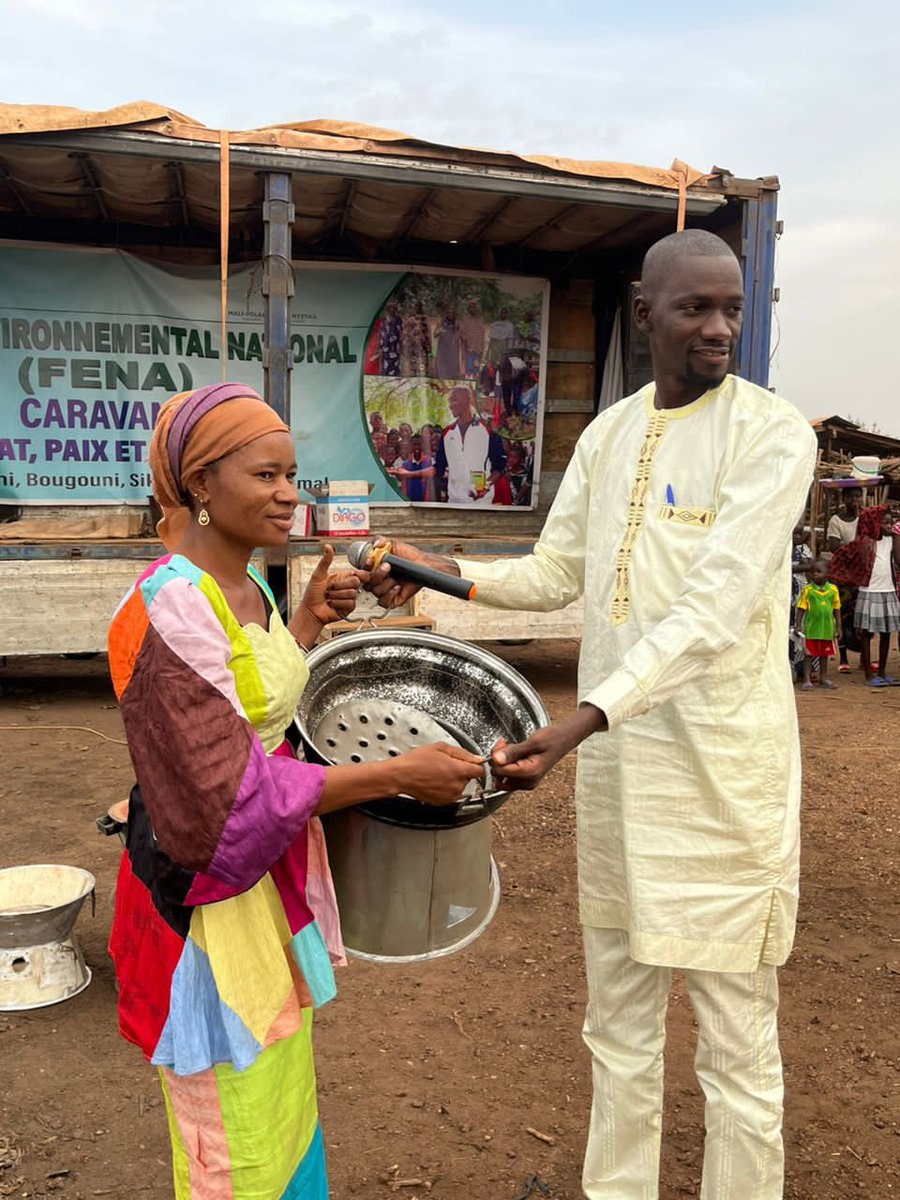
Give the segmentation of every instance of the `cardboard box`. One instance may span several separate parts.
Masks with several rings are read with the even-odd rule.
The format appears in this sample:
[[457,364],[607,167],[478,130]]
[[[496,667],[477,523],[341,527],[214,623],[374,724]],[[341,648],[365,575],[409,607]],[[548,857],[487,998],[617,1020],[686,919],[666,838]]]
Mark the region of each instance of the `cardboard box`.
[[300,501],[295,510],[293,520],[289,535],[292,538],[309,538],[312,534],[312,505]]
[[333,537],[358,537],[369,533],[369,495],[373,486],[366,481],[356,480],[347,481],[333,480],[312,492],[316,499],[315,510],[316,532],[318,536]]

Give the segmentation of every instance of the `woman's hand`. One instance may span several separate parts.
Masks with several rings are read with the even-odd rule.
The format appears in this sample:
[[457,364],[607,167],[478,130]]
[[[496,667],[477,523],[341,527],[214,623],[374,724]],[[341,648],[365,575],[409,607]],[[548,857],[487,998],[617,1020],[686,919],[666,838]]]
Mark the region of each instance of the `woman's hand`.
[[351,571],[329,572],[335,552],[331,544],[326,543],[322,548],[323,552],[307,585],[301,603],[291,618],[288,627],[293,637],[304,647],[311,648],[325,624],[346,618],[355,608],[357,592],[361,583],[359,573]]
[[301,603],[312,617],[322,625],[332,621],[344,619],[354,610],[360,582],[358,575],[352,571],[329,572],[335,553],[334,547],[327,542],[322,548],[323,552],[308,583]]
[[329,610],[335,613],[329,620],[338,620],[345,619],[354,611],[361,582],[358,574],[352,571],[330,572],[326,580],[325,599],[325,604]]
[[325,768],[325,783],[316,811],[320,814],[345,808],[367,801],[396,796],[400,794],[411,796],[429,805],[450,805],[459,802],[467,784],[473,779],[484,779],[483,759],[461,748],[443,743],[435,743],[419,747],[404,754],[371,762],[330,766]]
[[482,758],[460,747],[442,743],[435,743],[419,747],[393,760],[394,765],[401,771],[399,790],[427,804],[436,806],[453,804],[459,801],[466,786],[473,779],[484,779],[484,767]]

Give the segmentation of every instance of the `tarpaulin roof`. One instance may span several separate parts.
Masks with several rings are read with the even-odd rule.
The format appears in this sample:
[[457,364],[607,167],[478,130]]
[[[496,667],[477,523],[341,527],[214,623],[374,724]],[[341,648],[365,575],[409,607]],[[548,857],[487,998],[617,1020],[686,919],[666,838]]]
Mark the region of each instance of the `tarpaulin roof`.
[[[229,143],[234,146],[271,146],[286,149],[324,150],[348,153],[382,152],[387,144],[393,153],[477,162],[489,160],[532,164],[559,173],[606,179],[629,180],[650,186],[677,189],[683,178],[689,187],[709,176],[677,160],[669,170],[626,163],[576,160],[558,156],[522,155],[481,149],[446,146],[365,124],[321,119],[312,121],[278,124],[248,131],[229,132]],[[221,133],[177,111],[145,101],[135,101],[98,113],[56,106],[0,104],[0,135],[135,126],[173,138],[218,142]]]
[[[448,146],[361,124],[326,120],[289,123],[223,134],[175,110],[141,100],[98,113],[54,106],[0,104],[0,215],[215,229],[218,221],[218,156],[227,144],[231,167],[230,216],[233,228],[259,229],[262,192],[260,170],[284,170],[294,175],[295,241],[313,244],[335,231],[395,244],[403,240],[478,241],[556,252],[570,252],[603,243],[625,229],[650,237],[671,226],[680,193],[688,213],[710,213],[726,201],[728,173],[705,174],[677,160],[668,168]],[[635,231],[635,208],[643,211],[643,225]]]

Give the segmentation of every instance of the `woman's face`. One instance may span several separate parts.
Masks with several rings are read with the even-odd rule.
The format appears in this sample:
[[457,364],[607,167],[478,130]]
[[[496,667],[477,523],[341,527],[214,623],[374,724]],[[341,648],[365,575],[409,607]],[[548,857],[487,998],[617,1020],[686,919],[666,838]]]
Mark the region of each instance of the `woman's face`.
[[199,473],[194,486],[187,480],[191,491],[208,497],[207,507],[211,522],[220,536],[243,546],[257,547],[281,545],[286,543],[298,500],[298,493],[295,485],[296,469],[293,440],[289,433],[276,431],[255,440]]

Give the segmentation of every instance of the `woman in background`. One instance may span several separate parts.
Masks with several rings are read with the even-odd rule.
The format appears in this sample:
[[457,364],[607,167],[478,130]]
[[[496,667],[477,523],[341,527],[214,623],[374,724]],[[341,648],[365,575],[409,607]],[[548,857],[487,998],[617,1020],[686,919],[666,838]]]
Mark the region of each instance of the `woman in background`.
[[[897,564],[894,551],[893,518],[888,505],[879,505],[861,510],[858,520],[856,537],[834,553],[829,566],[829,577],[833,582],[859,588],[854,615],[854,623],[861,642],[863,664],[867,683],[874,688],[896,685],[899,681],[887,674],[887,663],[892,633],[900,631],[900,602],[897,591]],[[872,636],[879,633],[879,655],[876,671],[872,663]]]

